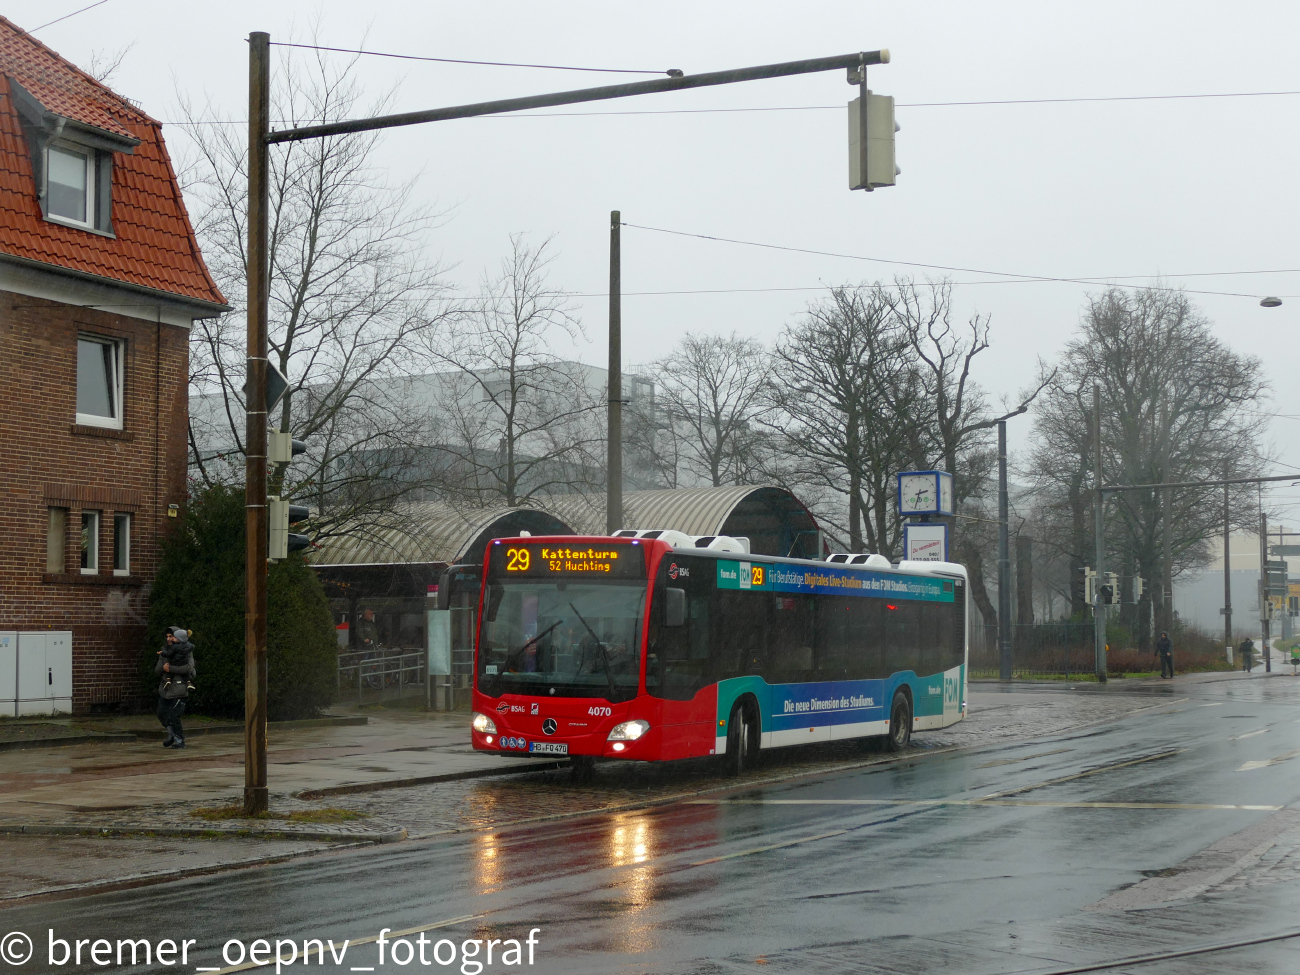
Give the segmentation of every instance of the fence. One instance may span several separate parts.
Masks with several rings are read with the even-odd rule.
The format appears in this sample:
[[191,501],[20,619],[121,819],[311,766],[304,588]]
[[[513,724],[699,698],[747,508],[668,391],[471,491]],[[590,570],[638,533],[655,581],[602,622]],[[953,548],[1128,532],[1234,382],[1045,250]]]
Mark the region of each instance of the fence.
[[344,701],[345,686],[349,695],[354,691],[358,706],[364,705],[368,691],[371,702],[388,699],[395,687],[397,699],[402,699],[404,687],[423,697],[426,677],[427,650],[415,648],[380,648],[372,650],[343,652],[338,655],[337,688],[339,702]]
[[[1011,626],[1012,660],[1013,676],[1079,675],[1094,673],[1094,629],[1092,623],[1065,623],[1019,624]],[[970,676],[974,678],[998,677],[1000,673],[1000,657],[998,645],[998,627],[978,624],[971,625],[969,664]]]

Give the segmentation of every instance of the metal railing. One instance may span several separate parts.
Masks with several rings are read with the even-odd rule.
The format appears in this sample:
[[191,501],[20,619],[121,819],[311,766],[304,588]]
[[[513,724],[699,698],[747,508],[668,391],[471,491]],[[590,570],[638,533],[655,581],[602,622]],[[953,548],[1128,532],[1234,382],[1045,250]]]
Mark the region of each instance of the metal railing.
[[423,648],[394,648],[380,647],[375,649],[343,652],[338,655],[337,682],[337,697],[340,702],[344,699],[345,684],[349,692],[355,688],[358,707],[364,704],[367,691],[371,692],[371,701],[385,699],[395,687],[398,701],[402,698],[404,688],[421,688],[417,693],[422,694],[426,679],[427,653]]
[[[1066,623],[1018,624],[1012,626],[1012,676],[1064,676],[1092,674],[1094,670],[1094,631],[1092,623]],[[972,678],[997,677],[1001,674],[997,627],[973,624],[970,633],[969,671]]]

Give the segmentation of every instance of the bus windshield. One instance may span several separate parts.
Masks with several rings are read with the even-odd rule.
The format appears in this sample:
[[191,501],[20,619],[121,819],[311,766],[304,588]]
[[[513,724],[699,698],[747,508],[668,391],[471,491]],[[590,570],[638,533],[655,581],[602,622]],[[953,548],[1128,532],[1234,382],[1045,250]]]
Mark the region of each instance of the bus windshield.
[[647,589],[645,584],[512,579],[488,585],[478,655],[477,687],[481,692],[493,696],[507,693],[603,698],[613,703],[634,699],[639,685],[641,628]]

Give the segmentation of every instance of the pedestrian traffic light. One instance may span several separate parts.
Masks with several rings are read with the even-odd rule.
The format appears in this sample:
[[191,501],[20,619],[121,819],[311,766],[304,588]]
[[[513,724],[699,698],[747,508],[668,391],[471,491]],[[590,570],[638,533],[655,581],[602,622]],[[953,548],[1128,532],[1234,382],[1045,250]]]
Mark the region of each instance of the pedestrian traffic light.
[[1086,566],[1083,569],[1084,602],[1088,605],[1094,605],[1096,601],[1096,574],[1090,567]]
[[848,104],[849,139],[850,190],[863,189],[871,191],[879,187],[895,185],[897,175],[901,173],[895,162],[895,133],[901,129],[895,120],[893,97],[873,94],[867,90],[865,95],[854,99]]
[[1115,591],[1114,587],[1108,584],[1102,584],[1099,589],[1100,596],[1099,601],[1101,605],[1112,605],[1115,601]]
[[290,532],[290,526],[307,520],[310,516],[310,510],[304,506],[293,504],[276,496],[268,496],[268,519],[269,523],[268,558],[274,560],[287,558],[290,553],[310,547],[312,539],[304,534]]

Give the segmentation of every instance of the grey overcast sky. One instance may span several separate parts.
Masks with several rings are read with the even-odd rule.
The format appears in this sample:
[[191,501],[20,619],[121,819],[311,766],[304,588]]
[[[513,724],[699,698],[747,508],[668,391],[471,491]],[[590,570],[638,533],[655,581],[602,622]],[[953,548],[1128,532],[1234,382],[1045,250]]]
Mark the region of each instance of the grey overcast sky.
[[[1239,351],[1262,357],[1275,395],[1266,409],[1291,416],[1263,418],[1283,461],[1300,469],[1300,406],[1291,395],[1300,273],[1296,242],[1300,95],[1064,104],[904,107],[909,103],[1300,90],[1300,5],[1293,2],[779,2],[465,2],[173,3],[111,0],[37,34],[74,63],[134,44],[111,84],[161,120],[176,118],[177,91],[208,98],[232,119],[246,117],[246,34],[265,29],[276,40],[308,40],[314,23],[322,44],[438,57],[695,72],[888,47],[894,61],[869,73],[872,89],[897,98],[899,185],[870,194],[848,191],[845,104],[853,94],[841,72],[567,107],[551,113],[796,108],[808,110],[474,119],[397,130],[383,141],[384,161],[398,177],[420,174],[419,194],[452,212],[430,243],[454,267],[451,278],[465,292],[504,254],[511,231],[555,239],[554,283],[581,294],[606,291],[608,211],[619,208],[630,223],[844,254],[1049,277],[1154,276],[1193,289],[1246,295],[1194,295],[1221,337]],[[805,255],[625,229],[623,279],[625,292],[800,288],[889,278],[906,267]],[[1028,382],[1039,356],[1052,360],[1074,330],[1090,284],[989,282],[987,274],[954,272],[960,312],[991,315],[993,349],[980,357],[978,378],[997,399]],[[793,290],[625,298],[625,356],[630,363],[654,358],[687,331],[732,330],[770,342],[818,291]],[[365,59],[358,68],[369,92],[396,88],[394,110],[410,110],[631,80],[628,76]],[[88,0],[10,0],[5,15],[28,29],[85,5]],[[605,299],[586,298],[580,308],[591,342],[576,353],[590,362],[604,362]],[[165,130],[175,156],[185,155],[181,129]],[[1261,295],[1284,295],[1282,308],[1259,308]],[[1200,272],[1278,271],[1193,278]],[[1012,442],[1021,444],[1029,422],[1019,421]]]

